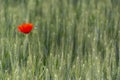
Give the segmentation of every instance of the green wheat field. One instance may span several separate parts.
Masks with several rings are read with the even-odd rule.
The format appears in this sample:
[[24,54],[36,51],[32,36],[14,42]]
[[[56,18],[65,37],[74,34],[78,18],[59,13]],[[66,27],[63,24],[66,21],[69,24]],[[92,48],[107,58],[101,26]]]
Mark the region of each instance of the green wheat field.
[[[120,80],[120,0],[0,0],[0,80]],[[29,22],[34,24],[34,29],[28,34],[24,34],[18,31],[18,25]]]

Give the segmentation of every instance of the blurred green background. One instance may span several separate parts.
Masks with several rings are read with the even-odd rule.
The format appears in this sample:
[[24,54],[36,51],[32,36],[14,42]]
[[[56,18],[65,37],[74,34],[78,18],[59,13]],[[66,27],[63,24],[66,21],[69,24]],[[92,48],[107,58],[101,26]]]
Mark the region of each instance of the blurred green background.
[[[0,80],[120,80],[120,63],[119,59],[120,55],[120,39],[120,0],[0,0]],[[34,29],[28,35],[18,32],[17,26],[23,23],[28,23],[27,22],[34,23]]]

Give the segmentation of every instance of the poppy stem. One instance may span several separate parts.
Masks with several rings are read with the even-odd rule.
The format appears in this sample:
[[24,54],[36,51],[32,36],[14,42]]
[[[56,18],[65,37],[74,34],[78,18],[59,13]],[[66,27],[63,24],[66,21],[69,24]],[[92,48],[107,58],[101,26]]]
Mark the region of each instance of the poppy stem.
[[29,43],[28,39],[28,35],[26,35],[24,42],[24,47],[23,45],[24,49],[23,56],[23,61],[26,66],[27,63],[27,59],[29,55],[28,52],[28,41]]

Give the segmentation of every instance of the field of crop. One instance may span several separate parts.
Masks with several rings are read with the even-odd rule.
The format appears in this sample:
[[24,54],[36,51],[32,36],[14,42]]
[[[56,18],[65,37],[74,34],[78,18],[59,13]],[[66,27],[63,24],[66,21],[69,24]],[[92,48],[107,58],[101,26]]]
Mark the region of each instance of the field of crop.
[[[0,80],[120,80],[120,0],[0,0]],[[28,34],[24,34],[18,31],[18,25],[25,23],[29,23],[27,22],[34,24],[34,29]]]

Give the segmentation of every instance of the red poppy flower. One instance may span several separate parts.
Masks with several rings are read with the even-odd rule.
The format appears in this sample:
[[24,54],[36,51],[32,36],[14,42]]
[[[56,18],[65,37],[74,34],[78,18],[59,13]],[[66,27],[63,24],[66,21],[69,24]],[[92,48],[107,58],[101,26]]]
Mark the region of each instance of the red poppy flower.
[[23,24],[18,26],[18,31],[22,32],[23,33],[28,34],[30,31],[31,33],[31,31],[33,28],[33,24],[29,23],[25,23]]

